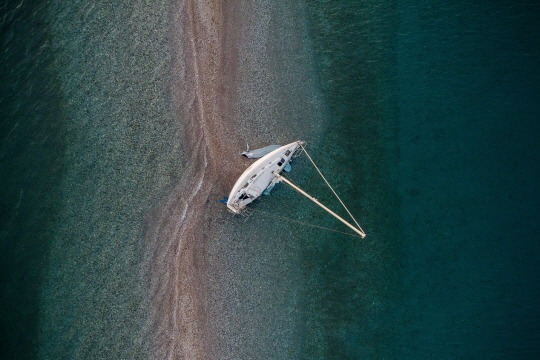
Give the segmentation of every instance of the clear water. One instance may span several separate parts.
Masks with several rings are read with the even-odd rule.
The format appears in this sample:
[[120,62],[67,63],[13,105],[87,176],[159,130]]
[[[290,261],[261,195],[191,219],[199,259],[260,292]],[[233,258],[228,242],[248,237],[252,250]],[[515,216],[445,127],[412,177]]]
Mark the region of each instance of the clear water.
[[536,305],[540,294],[537,278],[540,270],[539,222],[535,219],[540,209],[540,156],[538,112],[540,102],[539,69],[540,42],[534,34],[539,30],[540,8],[535,4],[498,1],[490,4],[441,3],[436,8],[431,3],[403,4],[398,7],[401,19],[397,53],[400,120],[400,137],[399,186],[402,204],[400,213],[403,221],[405,262],[403,272],[404,295],[397,312],[401,326],[397,343],[400,352],[416,358],[439,354],[446,357],[491,358],[535,358],[540,350],[540,311]]
[[178,140],[179,124],[167,99],[169,66],[171,55],[168,38],[168,2],[89,3],[82,1],[21,2],[3,7],[2,110],[1,187],[2,215],[1,251],[2,281],[2,358],[144,358],[148,357],[146,276],[143,258],[145,221],[151,209],[181,175],[182,150]]
[[539,8],[531,3],[504,2],[473,4],[469,2],[379,2],[371,4],[342,1],[310,1],[310,12],[320,73],[333,118],[327,139],[334,149],[336,140],[345,159],[335,160],[340,173],[353,170],[341,180],[359,190],[357,209],[370,236],[362,244],[328,244],[327,239],[320,240],[306,256],[306,271],[316,271],[310,293],[316,294],[307,319],[315,319],[306,347],[319,358],[533,358],[538,356],[540,340],[539,294],[540,248],[538,237],[540,155],[538,114],[540,69]]
[[2,7],[2,58],[0,90],[0,183],[0,251],[1,303],[0,338],[2,358],[36,359],[39,315],[39,293],[47,263],[47,256],[61,203],[60,182],[64,172],[63,158],[65,147],[65,118],[62,113],[63,100],[58,79],[53,69],[54,58],[51,51],[50,35],[43,26],[46,7],[44,3],[36,1],[33,5],[3,2]]
[[[534,3],[499,2],[371,2],[307,0],[307,8],[315,61],[328,121],[322,146],[312,151],[324,169],[332,169],[331,180],[369,234],[365,241],[301,230],[311,240],[290,246],[301,258],[302,283],[297,291],[303,303],[298,352],[308,359],[405,358],[537,358],[540,349],[539,302],[540,247],[538,240],[540,160],[539,135],[540,73],[540,11]],[[0,91],[0,210],[1,344],[2,358],[143,358],[148,356],[144,267],[142,261],[144,222],[149,211],[179,178],[182,155],[177,139],[180,129],[167,100],[170,53],[168,37],[168,3],[136,1],[114,4],[90,4],[86,2],[28,1],[2,4],[2,59]],[[322,200],[336,205],[313,173],[306,184]],[[305,217],[325,218],[314,210]],[[322,224],[340,227],[329,218]]]

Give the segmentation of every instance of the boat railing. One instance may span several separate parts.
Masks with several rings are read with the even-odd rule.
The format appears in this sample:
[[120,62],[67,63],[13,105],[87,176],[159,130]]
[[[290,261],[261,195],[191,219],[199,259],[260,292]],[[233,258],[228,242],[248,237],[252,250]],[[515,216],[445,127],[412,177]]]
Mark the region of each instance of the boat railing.
[[240,215],[244,218],[244,222],[248,222],[246,221],[254,214],[255,210],[256,209],[248,208],[246,207],[241,213],[240,211]]
[[301,155],[304,151],[304,147],[305,147],[307,143],[304,141],[302,141],[300,142],[301,146],[296,149],[291,158],[293,159]]

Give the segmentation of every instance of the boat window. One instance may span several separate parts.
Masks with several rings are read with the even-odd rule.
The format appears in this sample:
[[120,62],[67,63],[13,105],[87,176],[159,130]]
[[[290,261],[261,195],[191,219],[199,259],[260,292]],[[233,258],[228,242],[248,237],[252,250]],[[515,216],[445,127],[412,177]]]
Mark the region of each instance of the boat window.
[[288,150],[285,152],[285,156],[289,156],[289,155],[291,152],[292,151]]
[[278,166],[282,166],[282,162],[281,161],[277,163]]

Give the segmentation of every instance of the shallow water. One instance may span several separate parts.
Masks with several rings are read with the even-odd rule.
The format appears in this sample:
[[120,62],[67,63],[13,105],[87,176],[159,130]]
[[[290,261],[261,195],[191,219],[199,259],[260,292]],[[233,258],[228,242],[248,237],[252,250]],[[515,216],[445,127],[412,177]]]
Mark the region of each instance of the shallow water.
[[13,18],[5,38],[6,63],[1,67],[9,81],[2,81],[4,98],[2,110],[8,112],[2,123],[6,130],[2,150],[2,189],[6,192],[2,230],[2,275],[8,279],[2,313],[6,321],[2,321],[9,358],[113,358],[145,358],[148,345],[146,324],[148,307],[146,295],[147,280],[143,260],[145,216],[180,175],[182,155],[178,139],[179,127],[167,100],[170,53],[168,38],[168,3],[129,2],[114,4],[90,4],[86,2],[51,2],[36,4],[21,3],[20,8],[12,10]]
[[[392,307],[400,286],[397,275],[401,259],[399,216],[397,212],[399,205],[393,169],[398,160],[397,142],[397,106],[395,102],[395,35],[397,19],[393,3],[362,4],[342,1],[334,2],[310,1],[308,6],[321,87],[325,96],[329,119],[325,139],[321,147],[312,149],[313,156],[368,235],[363,241],[330,233],[315,233],[302,251],[303,269],[307,279],[305,293],[305,329],[303,347],[304,358],[381,358],[394,356],[389,349],[394,333],[394,328],[387,316]],[[340,206],[313,169],[309,171],[308,188],[332,208],[339,210]],[[337,229],[343,229],[342,225],[321,211],[314,210],[310,220]]]
[[49,24],[58,74],[66,104],[63,110],[66,116],[66,150],[64,154],[65,173],[61,183],[62,201],[59,219],[52,237],[45,282],[41,293],[40,352],[43,357],[109,357],[144,358],[148,356],[147,321],[148,308],[147,289],[148,280],[143,261],[145,220],[150,210],[166,193],[181,173],[181,145],[179,141],[179,123],[173,114],[167,94],[171,58],[168,37],[168,2],[155,3],[135,2],[112,4],[89,4],[85,2],[51,3],[49,7]]
[[[239,124],[237,134],[241,139],[233,156],[240,158],[242,167],[230,170],[235,175],[227,185],[218,180],[205,219],[206,251],[205,256],[208,266],[208,328],[213,344],[210,355],[212,359],[265,358],[297,358],[303,353],[299,343],[303,325],[301,309],[303,276],[299,262],[305,230],[276,217],[291,213],[297,215],[305,205],[291,190],[278,185],[270,197],[264,197],[252,205],[258,211],[247,221],[239,217],[232,217],[217,200],[228,194],[237,176],[254,161],[239,157],[246,141],[253,148],[270,144],[286,144],[300,138],[316,145],[323,123],[321,101],[313,66],[304,8],[300,3],[293,2],[286,5],[253,1],[240,4],[228,4],[225,9],[235,20],[227,19],[234,28],[229,34],[239,41],[228,43],[227,53],[237,55],[238,66],[233,74],[232,118]],[[305,165],[295,161],[293,165],[293,174]],[[216,193],[216,189],[222,189],[222,193]],[[225,160],[218,158],[219,163]]]

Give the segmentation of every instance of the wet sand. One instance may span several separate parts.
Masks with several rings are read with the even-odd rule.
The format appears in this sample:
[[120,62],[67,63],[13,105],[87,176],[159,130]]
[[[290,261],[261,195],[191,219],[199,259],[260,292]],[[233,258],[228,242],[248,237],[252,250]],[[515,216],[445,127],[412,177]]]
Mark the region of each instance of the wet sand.
[[[184,176],[165,201],[154,209],[147,222],[147,246],[150,276],[150,293],[152,308],[150,329],[153,356],[158,359],[173,358],[199,359],[238,358],[257,356],[279,358],[294,356],[300,341],[300,303],[302,275],[298,269],[298,239],[292,227],[260,218],[247,221],[232,217],[217,200],[227,195],[233,183],[251,161],[238,155],[247,143],[254,147],[275,143],[282,144],[301,139],[316,142],[322,126],[321,108],[312,71],[304,13],[301,6],[251,3],[222,5],[219,1],[187,1],[172,6],[172,37],[175,50],[171,83],[171,96],[184,133],[185,155]],[[288,203],[285,197],[275,196],[273,205],[299,211],[296,202]]]

